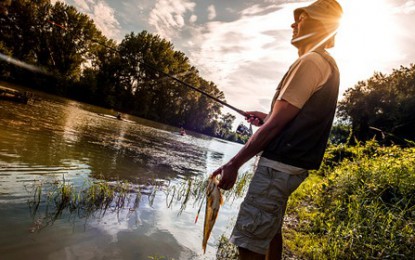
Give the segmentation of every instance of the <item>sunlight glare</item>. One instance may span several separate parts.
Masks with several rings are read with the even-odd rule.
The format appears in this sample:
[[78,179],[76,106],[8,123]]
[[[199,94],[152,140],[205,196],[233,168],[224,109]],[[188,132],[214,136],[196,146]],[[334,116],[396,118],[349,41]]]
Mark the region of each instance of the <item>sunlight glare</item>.
[[337,40],[338,47],[344,51],[347,55],[351,55],[373,60],[386,58],[390,56],[395,56],[394,49],[396,49],[394,35],[396,31],[396,24],[392,15],[391,9],[385,2],[385,0],[355,0],[343,3],[344,13],[338,35]]
[[339,1],[343,5],[344,13],[341,24],[336,37],[336,46],[332,52],[339,60],[344,70],[348,70],[347,74],[353,73],[358,76],[363,80],[371,76],[375,70],[380,70],[380,64],[390,63],[400,58],[399,47],[397,40],[397,36],[399,29],[394,17],[393,8],[384,0],[347,0]]

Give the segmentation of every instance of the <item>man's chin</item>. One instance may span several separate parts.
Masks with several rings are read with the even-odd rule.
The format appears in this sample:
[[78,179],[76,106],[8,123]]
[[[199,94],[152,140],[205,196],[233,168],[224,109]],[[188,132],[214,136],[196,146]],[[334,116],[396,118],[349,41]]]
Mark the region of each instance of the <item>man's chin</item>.
[[301,39],[299,41],[298,39],[293,37],[291,40],[291,44],[295,46],[296,46],[300,43]]

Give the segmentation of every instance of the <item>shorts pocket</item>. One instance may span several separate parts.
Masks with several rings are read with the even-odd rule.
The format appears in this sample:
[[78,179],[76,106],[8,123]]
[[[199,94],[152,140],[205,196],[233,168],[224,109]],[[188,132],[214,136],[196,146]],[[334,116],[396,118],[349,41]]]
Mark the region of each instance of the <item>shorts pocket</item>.
[[287,188],[289,192],[289,195],[295,191],[308,176],[308,173],[303,173],[305,174],[291,175],[289,177],[287,183]]
[[276,222],[281,218],[279,217],[280,213],[278,210],[271,212],[257,207],[246,201],[241,204],[240,210],[236,224],[236,228],[242,233],[249,237],[260,239],[265,239],[270,237],[274,235],[275,231],[275,227],[280,224]]

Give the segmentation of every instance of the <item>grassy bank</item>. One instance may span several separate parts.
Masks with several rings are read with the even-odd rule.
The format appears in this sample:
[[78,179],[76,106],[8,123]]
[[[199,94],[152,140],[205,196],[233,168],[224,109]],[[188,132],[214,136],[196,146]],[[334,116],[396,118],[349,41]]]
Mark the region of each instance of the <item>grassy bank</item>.
[[350,147],[342,146],[330,147],[326,153],[324,163],[320,170],[312,173],[290,199],[288,213],[294,221],[285,227],[285,235],[287,246],[298,258],[311,259],[414,259],[415,231],[415,148],[380,147],[374,142],[370,142],[363,146]]

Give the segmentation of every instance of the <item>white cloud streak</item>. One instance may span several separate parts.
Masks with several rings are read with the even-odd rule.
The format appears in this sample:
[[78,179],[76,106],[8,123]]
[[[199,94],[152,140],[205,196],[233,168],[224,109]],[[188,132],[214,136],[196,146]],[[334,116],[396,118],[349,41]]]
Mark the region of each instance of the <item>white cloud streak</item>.
[[119,23],[115,17],[115,11],[109,6],[104,2],[100,1],[93,5],[93,10],[92,17],[94,20],[97,26],[102,32],[102,33],[108,37],[113,39],[117,39],[119,35],[120,27]]
[[210,20],[214,20],[212,19],[216,18],[216,10],[214,5],[210,5],[208,8],[208,19]]
[[57,2],[61,2],[66,4],[66,1],[64,0],[51,0],[51,4],[55,4]]
[[178,32],[185,24],[184,15],[188,13],[188,12],[192,13],[196,5],[196,4],[188,0],[158,0],[153,8],[150,13],[148,23],[155,28],[155,30],[160,36],[169,40],[179,33]]
[[77,10],[89,16],[94,22],[97,27],[103,34],[109,38],[116,40],[120,40],[120,33],[121,29],[120,24],[116,18],[115,14],[115,10],[110,7],[105,1],[99,0],[73,0],[74,2],[73,6],[77,8]]
[[91,4],[91,1],[79,0],[74,0],[75,5],[79,11],[84,12],[90,13],[88,12],[90,12],[90,8],[88,4],[88,3]]
[[190,24],[191,23],[195,23],[197,20],[197,16],[195,15],[191,15],[189,19]]
[[407,1],[402,5],[396,9],[397,13],[410,14],[414,14],[415,12],[415,1],[413,0],[409,0],[411,1]]

